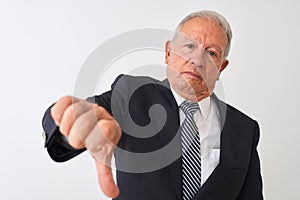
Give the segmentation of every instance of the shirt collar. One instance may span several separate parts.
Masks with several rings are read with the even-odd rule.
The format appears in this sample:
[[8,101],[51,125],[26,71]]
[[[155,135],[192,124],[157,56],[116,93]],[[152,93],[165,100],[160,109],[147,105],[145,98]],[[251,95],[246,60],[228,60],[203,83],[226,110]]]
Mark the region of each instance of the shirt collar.
[[[204,118],[205,119],[206,119],[209,113],[211,103],[210,98],[210,97],[211,96],[207,97],[198,102],[198,103],[200,110],[201,113]],[[170,87],[173,95],[175,99],[178,106],[178,107],[187,99],[185,99],[177,93],[176,92],[172,87]]]

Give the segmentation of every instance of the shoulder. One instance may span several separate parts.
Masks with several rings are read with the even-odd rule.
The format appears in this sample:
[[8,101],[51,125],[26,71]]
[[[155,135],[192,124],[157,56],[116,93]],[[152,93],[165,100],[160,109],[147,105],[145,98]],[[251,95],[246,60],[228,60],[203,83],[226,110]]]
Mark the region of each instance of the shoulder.
[[131,86],[131,87],[135,85],[138,86],[142,86],[146,84],[162,84],[163,82],[161,81],[148,76],[136,76],[120,74],[115,80],[112,85],[112,89],[113,88],[116,86],[121,86],[126,87]]
[[141,91],[145,92],[150,90],[152,92],[161,90],[161,88],[165,88],[168,89],[169,85],[168,81],[164,80],[165,81],[158,80],[151,77],[145,76],[135,76],[120,74],[115,80],[111,86],[112,91],[117,92],[123,95],[131,95],[135,92],[137,91],[141,92]]
[[259,125],[257,121],[248,115],[236,108],[228,104],[226,104],[227,110],[226,119],[226,123],[230,123],[234,129],[233,129],[236,135],[237,136],[243,140],[253,141],[254,146],[257,146],[259,139],[260,136]]
[[211,96],[211,98],[216,105],[221,116],[220,117],[224,119],[222,120],[230,121],[230,123],[240,124],[247,124],[252,125],[257,124],[256,120],[251,117],[247,114],[233,106],[221,100],[213,93]]
[[226,104],[227,110],[227,114],[232,115],[232,117],[236,120],[238,121],[236,122],[243,122],[253,124],[253,123],[257,123],[257,121],[253,118],[251,117],[247,114],[240,110],[229,104]]
[[220,120],[222,127],[226,126],[227,127],[231,127],[231,130],[235,130],[235,131],[238,135],[242,135],[245,136],[245,135],[258,137],[259,135],[259,126],[257,121],[253,118],[239,109],[218,99],[215,95],[212,95],[213,99],[217,105],[220,116]]

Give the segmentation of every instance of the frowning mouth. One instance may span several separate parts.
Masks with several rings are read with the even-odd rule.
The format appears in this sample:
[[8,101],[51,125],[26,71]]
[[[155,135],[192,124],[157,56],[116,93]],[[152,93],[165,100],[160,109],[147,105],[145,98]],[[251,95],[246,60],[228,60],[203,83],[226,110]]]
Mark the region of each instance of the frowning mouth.
[[184,72],[181,74],[186,75],[190,77],[203,80],[202,76],[200,74],[192,72]]

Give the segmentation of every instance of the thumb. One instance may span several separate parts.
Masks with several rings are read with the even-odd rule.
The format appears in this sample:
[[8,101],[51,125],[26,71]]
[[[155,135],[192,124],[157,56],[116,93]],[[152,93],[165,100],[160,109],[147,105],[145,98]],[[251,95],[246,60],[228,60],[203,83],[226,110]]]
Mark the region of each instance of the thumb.
[[98,178],[98,182],[101,189],[105,195],[111,198],[116,198],[119,194],[119,189],[116,184],[113,178],[111,167],[108,166],[103,163],[102,163],[96,159],[95,159],[97,171]]

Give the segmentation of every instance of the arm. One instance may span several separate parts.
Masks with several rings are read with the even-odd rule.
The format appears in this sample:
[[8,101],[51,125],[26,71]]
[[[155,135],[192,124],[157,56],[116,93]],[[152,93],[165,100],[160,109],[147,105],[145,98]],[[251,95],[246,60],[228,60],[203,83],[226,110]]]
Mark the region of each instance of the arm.
[[254,140],[253,145],[250,162],[249,165],[248,170],[245,181],[240,194],[237,200],[263,200],[262,187],[262,179],[260,169],[260,162],[257,150],[257,147],[259,139],[259,127],[256,121],[255,127]]

